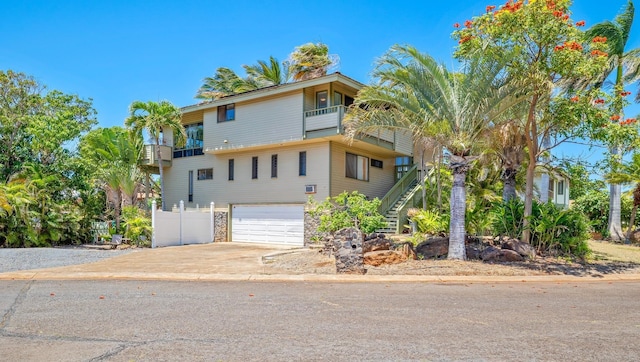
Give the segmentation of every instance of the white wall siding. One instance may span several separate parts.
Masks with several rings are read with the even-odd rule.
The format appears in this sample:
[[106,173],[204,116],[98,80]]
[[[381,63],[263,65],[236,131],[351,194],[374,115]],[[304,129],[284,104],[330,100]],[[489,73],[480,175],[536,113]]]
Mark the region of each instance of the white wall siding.
[[[180,200],[184,200],[186,207],[208,207],[210,202],[215,202],[216,207],[226,207],[230,204],[263,203],[305,203],[309,195],[305,193],[305,185],[316,185],[317,193],[312,196],[317,199],[325,199],[329,194],[329,143],[325,142],[255,151],[241,152],[231,154],[215,155],[209,154],[175,159],[171,168],[165,168],[165,188],[167,208],[171,208],[174,204],[178,205]],[[299,155],[300,151],[306,151],[307,176],[299,176]],[[194,171],[194,195],[193,202],[188,202],[188,170]],[[213,180],[197,180],[197,169],[213,168]],[[274,153],[278,155],[278,178],[271,178],[271,157]],[[254,156],[258,156],[258,179],[252,179],[252,160]],[[234,159],[234,181],[228,180],[228,159]]]
[[[395,160],[392,158],[383,158],[375,154],[361,150],[338,143],[331,143],[331,196],[335,196],[345,191],[352,191],[356,190],[372,198],[376,197],[382,198],[394,184],[394,166]],[[346,154],[347,152],[362,156],[369,157],[369,165],[372,158],[383,161],[383,169],[369,166],[369,181],[358,180],[346,177]]]
[[401,131],[397,131],[395,141],[396,142],[395,146],[395,150],[406,155],[411,156],[418,157],[418,154],[414,155],[413,152],[414,146],[412,136],[409,132]]
[[303,113],[302,92],[298,91],[276,98],[271,97],[256,101],[235,104],[235,120],[217,123],[217,107],[204,113],[204,148],[212,150],[222,148],[238,148],[282,142],[302,139]]

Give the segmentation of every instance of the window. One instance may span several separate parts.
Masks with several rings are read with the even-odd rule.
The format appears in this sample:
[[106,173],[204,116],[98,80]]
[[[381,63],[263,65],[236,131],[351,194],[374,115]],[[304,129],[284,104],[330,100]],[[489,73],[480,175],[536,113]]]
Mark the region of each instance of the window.
[[277,168],[278,156],[276,155],[272,155],[271,158],[271,177],[273,178],[277,178]]
[[354,98],[349,96],[347,96],[345,95],[344,105],[347,107],[354,103]]
[[188,202],[193,202],[193,171],[191,170],[189,171],[188,172]]
[[213,168],[208,168],[206,169],[198,169],[197,172],[197,180],[209,180],[213,179]]
[[203,123],[198,123],[194,124],[184,125],[185,129],[186,139],[184,147],[178,147],[174,148],[173,157],[177,158],[195,156],[199,155],[203,155]]
[[369,158],[349,153],[346,153],[346,177],[366,181],[368,181],[368,176]]
[[564,180],[560,180],[559,182],[558,180],[557,193],[559,195],[563,195],[564,193]]
[[235,120],[235,104],[231,104],[220,106],[218,106],[218,110],[217,121],[219,123],[224,122],[231,121]]
[[342,103],[342,95],[340,92],[334,91],[334,93],[332,105],[334,106],[341,105]]
[[379,168],[383,168],[383,161],[374,159],[371,159],[371,166],[374,167]]
[[303,151],[299,153],[299,176],[306,176],[306,151]]
[[554,192],[555,192],[554,188],[555,184],[555,181],[551,178],[549,178],[548,189],[548,199],[550,200],[554,200],[555,198]]
[[396,174],[395,172],[396,181],[400,180],[404,175],[410,168],[413,161],[411,157],[405,156],[399,156],[401,157],[396,157],[395,166]]
[[318,109],[327,108],[328,106],[328,92],[326,91],[318,91],[320,92],[316,92],[316,108]]
[[228,180],[234,180],[234,159],[229,159],[228,162]]
[[255,156],[253,157],[252,158],[252,179],[257,179],[258,177],[258,158],[259,157]]

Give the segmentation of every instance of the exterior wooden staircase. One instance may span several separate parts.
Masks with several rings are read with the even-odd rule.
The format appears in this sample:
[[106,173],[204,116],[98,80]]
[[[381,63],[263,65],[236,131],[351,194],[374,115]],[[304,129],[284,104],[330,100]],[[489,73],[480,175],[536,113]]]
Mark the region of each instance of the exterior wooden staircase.
[[417,165],[414,165],[391,189],[383,198],[378,211],[385,216],[387,223],[387,227],[376,230],[377,233],[396,234],[401,233],[407,221],[407,210],[421,202],[421,186],[417,178]]

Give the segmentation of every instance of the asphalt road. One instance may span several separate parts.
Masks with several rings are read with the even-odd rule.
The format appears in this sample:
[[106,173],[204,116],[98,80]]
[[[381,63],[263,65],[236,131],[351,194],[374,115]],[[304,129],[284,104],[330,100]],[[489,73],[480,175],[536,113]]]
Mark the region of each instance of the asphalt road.
[[310,361],[408,360],[565,361],[634,361],[640,356],[640,282],[594,283],[441,284],[409,283],[198,282],[124,281],[0,281],[0,360],[13,361]]

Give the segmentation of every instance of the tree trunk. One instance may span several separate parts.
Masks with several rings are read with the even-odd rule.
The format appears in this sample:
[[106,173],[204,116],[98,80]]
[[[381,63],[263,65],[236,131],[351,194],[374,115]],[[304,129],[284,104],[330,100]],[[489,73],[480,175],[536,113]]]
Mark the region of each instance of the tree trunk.
[[[608,217],[608,231],[610,240],[615,241],[620,241],[624,239],[624,233],[621,224],[621,184],[610,184],[609,216]],[[612,147],[611,152],[612,155],[617,155],[621,152],[618,147]]]
[[530,244],[530,236],[531,234],[529,228],[529,217],[532,213],[533,196],[534,186],[534,180],[536,164],[534,157],[534,161],[530,160],[527,170],[526,178],[525,197],[523,220],[523,228],[522,241]]
[[453,182],[450,201],[450,225],[449,242],[448,259],[466,260],[465,235],[466,237],[465,223],[466,201],[466,174],[469,169],[469,165],[467,161],[460,157],[452,156],[451,168],[453,172]]
[[161,192],[161,210],[165,212],[165,192],[164,187],[163,166],[162,157],[160,147],[160,143],[158,138],[156,138],[156,153],[158,162]]
[[148,171],[146,171],[145,174],[144,178],[145,186],[145,190],[144,207],[145,213],[149,214],[149,204],[150,206],[149,199],[150,179],[149,181],[150,176]]
[[425,168],[424,157],[425,149],[423,146],[421,154],[421,165],[420,167],[421,171],[420,173],[419,182],[421,186],[421,190],[422,200],[423,210],[427,210],[426,190],[425,183],[425,179],[427,175],[427,172]]
[[634,230],[634,225],[637,211],[638,205],[634,204],[633,208],[632,208],[629,226],[626,239],[631,240]]
[[517,170],[511,168],[507,168],[502,171],[503,189],[503,201],[506,202],[516,198],[516,176]]

